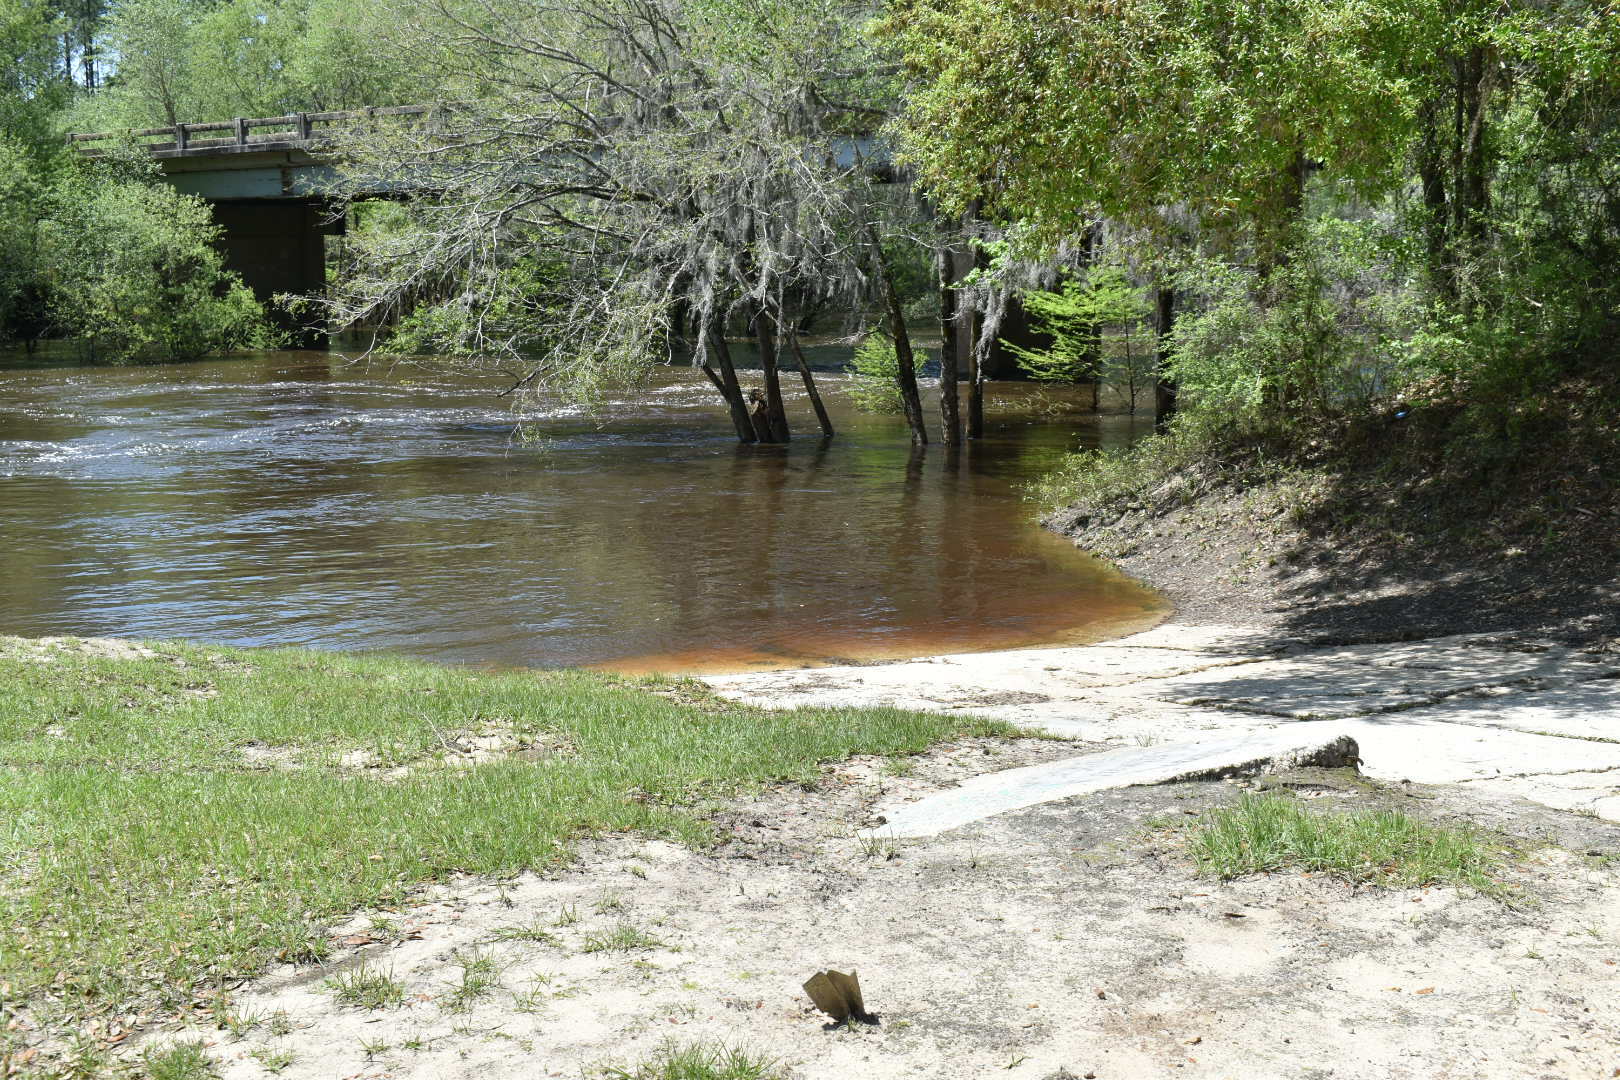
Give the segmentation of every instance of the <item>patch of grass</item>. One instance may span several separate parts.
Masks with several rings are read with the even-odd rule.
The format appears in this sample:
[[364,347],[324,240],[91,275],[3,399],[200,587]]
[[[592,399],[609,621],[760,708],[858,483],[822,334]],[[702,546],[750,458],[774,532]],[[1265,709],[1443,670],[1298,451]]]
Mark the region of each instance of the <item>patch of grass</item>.
[[257,1060],[266,1071],[272,1074],[277,1074],[289,1067],[295,1061],[295,1055],[290,1051],[261,1048],[252,1052],[250,1056]]
[[1504,889],[1497,877],[1508,855],[1503,846],[1473,829],[1429,825],[1397,811],[1349,813],[1313,812],[1291,797],[1280,795],[1245,795],[1232,807],[1209,812],[1191,829],[1189,847],[1200,869],[1224,879],[1255,873],[1293,868],[1332,874],[1347,880],[1399,887],[1445,884],[1463,885],[1484,893],[1498,894]]
[[211,1061],[203,1050],[203,1044],[200,1040],[173,1044],[160,1048],[151,1048],[144,1052],[142,1059],[149,1080],[207,1080],[215,1075]]
[[252,1030],[265,1022],[268,1018],[267,1014],[254,1010],[241,1010],[237,1011],[228,1011],[220,1015],[220,1025],[228,1030],[234,1041],[244,1039]]
[[610,930],[587,935],[581,948],[584,953],[607,952],[625,952],[654,949],[664,946],[662,941],[627,921],[621,921]]
[[740,1049],[710,1043],[672,1044],[666,1045],[645,1060],[631,1067],[609,1067],[601,1074],[610,1080],[785,1080],[785,1075],[772,1060],[753,1056]]
[[892,835],[885,836],[875,833],[857,834],[857,839],[862,855],[870,859],[891,860],[898,857],[901,847],[900,841]]
[[500,985],[500,968],[494,957],[486,953],[475,951],[457,956],[454,962],[460,969],[460,979],[441,1000],[442,1007],[448,1012],[466,1012],[479,1000],[491,995]]
[[[603,674],[580,672],[481,672],[392,658],[290,650],[247,651],[177,644],[113,651],[0,637],[0,979],[22,1003],[48,993],[70,1003],[58,1039],[98,1012],[173,1011],[203,986],[251,976],[275,962],[310,963],[329,953],[326,927],[357,910],[394,910],[421,886],[459,872],[505,878],[558,865],[581,836],[620,831],[702,846],[715,836],[702,809],[772,782],[808,783],[824,763],[862,754],[909,754],[960,734],[1009,734],[1006,724],[888,709],[768,711],[707,699],[692,705]],[[496,727],[525,739],[567,744],[571,755],[494,761],[457,769],[419,768],[400,776],[343,766],[344,756],[360,750],[382,764],[430,762],[442,751],[441,734]],[[244,759],[247,748],[296,750],[296,767],[263,769]]]
[[490,932],[489,940],[495,942],[506,942],[517,941],[551,945],[559,944],[556,936],[538,922],[534,921],[527,924],[520,924],[498,927]]
[[389,973],[365,964],[327,979],[325,984],[339,1004],[347,1007],[374,1010],[398,1007],[404,1000],[404,984]]

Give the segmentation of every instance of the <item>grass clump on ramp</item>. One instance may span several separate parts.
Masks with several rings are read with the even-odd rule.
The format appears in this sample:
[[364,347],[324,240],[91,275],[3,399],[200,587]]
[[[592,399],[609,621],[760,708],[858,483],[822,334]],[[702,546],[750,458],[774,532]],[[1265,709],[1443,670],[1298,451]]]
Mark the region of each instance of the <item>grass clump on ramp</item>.
[[783,1074],[768,1060],[755,1057],[739,1049],[703,1043],[685,1044],[669,1043],[649,1058],[631,1069],[611,1067],[604,1074],[607,1080],[783,1080]]
[[1311,811],[1291,796],[1274,795],[1244,795],[1234,806],[1209,812],[1193,829],[1188,845],[1199,868],[1224,879],[1292,868],[1331,874],[1349,881],[1399,887],[1447,884],[1467,886],[1483,893],[1500,893],[1503,888],[1498,877],[1507,855],[1504,848],[1474,829],[1431,825],[1395,810],[1344,813]]
[[[163,1015],[278,961],[315,962],[328,952],[327,926],[354,910],[398,905],[423,884],[459,873],[500,876],[558,865],[584,835],[631,831],[700,846],[712,838],[711,808],[771,781],[813,781],[821,764],[859,754],[909,754],[954,735],[1007,733],[1005,724],[887,709],[759,710],[688,692],[681,699],[615,677],[583,672],[479,672],[393,658],[284,649],[251,651],[185,645],[0,638],[0,1021],[10,1006],[30,1009],[38,1025],[64,1034],[98,1013]],[[0,1022],[0,1059],[11,1037]]]

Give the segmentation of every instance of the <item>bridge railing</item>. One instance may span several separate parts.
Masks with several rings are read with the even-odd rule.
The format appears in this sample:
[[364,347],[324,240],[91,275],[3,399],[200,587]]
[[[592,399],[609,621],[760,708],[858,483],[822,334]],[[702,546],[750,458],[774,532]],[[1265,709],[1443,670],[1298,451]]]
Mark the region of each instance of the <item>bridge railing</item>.
[[66,136],[69,147],[91,157],[106,153],[107,144],[131,142],[162,158],[313,148],[335,140],[344,134],[372,127],[381,122],[426,118],[440,106],[412,105],[337,111],[296,113],[279,116],[177,124],[173,126],[92,133],[71,133]]

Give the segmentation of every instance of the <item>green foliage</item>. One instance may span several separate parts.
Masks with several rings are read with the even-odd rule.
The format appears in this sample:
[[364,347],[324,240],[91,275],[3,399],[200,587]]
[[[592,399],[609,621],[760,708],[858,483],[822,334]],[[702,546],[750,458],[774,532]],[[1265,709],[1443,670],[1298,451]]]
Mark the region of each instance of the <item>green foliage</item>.
[[[537,256],[522,256],[509,265],[488,268],[477,280],[463,280],[449,296],[425,299],[402,317],[390,336],[388,346],[390,352],[472,358],[480,354],[472,344],[479,332],[499,337],[520,353],[532,354],[555,342],[554,326],[561,315],[556,286],[561,269]],[[361,234],[360,244],[370,244],[378,234],[375,228]],[[395,232],[386,242],[398,242],[400,234]]]
[[58,63],[58,22],[53,8],[41,0],[0,0],[0,143],[13,142],[36,152],[52,140],[55,115],[67,103],[73,87]]
[[1105,328],[1113,326],[1139,327],[1147,312],[1142,290],[1131,282],[1124,268],[1104,265],[1063,283],[1059,292],[1030,291],[1020,298],[1037,331],[1051,336],[1055,342],[1048,350],[1030,350],[1008,342],[1021,368],[1037,380],[1075,382],[1101,377],[1103,370],[1101,337]]
[[217,1075],[212,1062],[205,1052],[202,1040],[177,1042],[160,1048],[149,1048],[142,1053],[142,1060],[148,1080],[206,1080]]
[[223,268],[222,257],[210,243],[217,233],[204,202],[115,166],[82,166],[66,171],[45,199],[46,218],[41,222],[43,267],[54,323],[83,342],[92,356],[119,361],[184,359],[226,349],[265,345],[270,340],[259,306],[249,290]]
[[977,200],[1056,239],[1071,231],[1077,214],[1102,214],[1157,231],[1166,225],[1161,208],[1179,204],[1224,225],[1252,225],[1258,240],[1287,215],[1300,158],[1327,160],[1367,195],[1394,188],[1418,110],[1414,70],[1444,21],[1439,4],[1384,0],[1348,5],[1330,0],[1252,0],[1216,6],[1195,0],[1133,0],[1100,8],[1077,0],[918,0],[898,6],[884,26],[920,82],[896,131],[923,184],[956,211]]
[[216,4],[182,0],[123,0],[114,10],[107,28],[109,44],[118,57],[117,78],[102,92],[77,103],[72,123],[81,130],[136,128],[241,116],[271,116],[300,111],[321,111],[412,102],[437,96],[389,39],[396,25],[386,6],[351,0],[229,0]]
[[1440,884],[1464,885],[1487,894],[1502,891],[1497,878],[1505,858],[1500,844],[1490,842],[1475,829],[1429,825],[1397,811],[1350,813],[1312,812],[1291,797],[1246,795],[1233,807],[1210,812],[1197,826],[1189,839],[1192,853],[1201,870],[1225,878],[1294,868],[1392,887],[1413,887]]
[[894,341],[882,333],[874,332],[864,337],[855,350],[850,365],[852,376],[848,391],[850,399],[857,408],[866,412],[886,414],[900,414],[903,410],[903,402],[898,384],[899,362]]
[[1132,505],[1163,504],[1165,498],[1190,498],[1196,493],[1188,479],[1216,448],[1218,442],[1184,414],[1169,433],[1149,436],[1123,448],[1080,452],[1066,456],[1058,465],[1027,489],[1027,495],[1044,514],[1075,506],[1087,514],[1115,514]]
[[[1315,0],[1258,0],[1216,7],[1191,0],[1127,0],[1104,9],[1080,0],[916,0],[896,5],[883,27],[919,83],[896,134],[926,187],[951,210],[978,202],[1037,254],[1071,238],[1079,222],[1106,218],[1136,264],[1178,288],[1178,321],[1169,343],[1171,372],[1180,389],[1177,440],[1210,453],[1253,439],[1304,439],[1321,425],[1373,419],[1398,401],[1469,402],[1450,436],[1459,456],[1523,442],[1503,435],[1553,387],[1611,364],[1620,303],[1620,22],[1606,2],[1557,5]],[[1067,489],[1096,497],[1165,483],[1161,450],[1071,463],[1042,497]],[[1086,349],[1064,341],[1037,371],[1064,375],[1085,367]]]
[[29,344],[43,332],[45,316],[41,279],[40,217],[44,211],[44,180],[31,156],[19,145],[0,137],[0,250],[5,253],[0,262],[0,345],[19,339]]

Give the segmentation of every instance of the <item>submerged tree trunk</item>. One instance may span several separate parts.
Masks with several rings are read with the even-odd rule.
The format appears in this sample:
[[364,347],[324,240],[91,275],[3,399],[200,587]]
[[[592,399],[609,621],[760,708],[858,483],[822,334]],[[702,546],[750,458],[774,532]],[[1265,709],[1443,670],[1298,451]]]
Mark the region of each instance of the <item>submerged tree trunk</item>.
[[752,426],[756,441],[763,444],[772,444],[778,442],[773,435],[767,400],[763,391],[757,389],[750,392],[748,403],[748,415]]
[[1176,294],[1174,288],[1161,287],[1156,290],[1155,326],[1157,338],[1156,343],[1156,365],[1154,407],[1155,430],[1160,433],[1165,432],[1176,410],[1177,390],[1170,368],[1169,339],[1174,327]]
[[797,329],[790,325],[788,332],[788,340],[795,357],[806,391],[809,397],[821,428],[824,438],[829,439],[835,435],[833,426],[813,378],[810,366],[799,343]]
[[756,339],[759,348],[764,384],[764,395],[768,438],[760,440],[775,443],[789,442],[790,434],[781,392],[774,320],[768,308],[762,304],[756,312],[754,323]]
[[867,226],[868,237],[872,246],[873,256],[887,305],[897,361],[896,383],[901,395],[905,415],[913,443],[923,446],[928,442],[917,385],[914,355],[905,322],[903,308],[894,284],[893,277],[882,250],[875,227],[869,222]]
[[711,325],[708,331],[711,345],[720,368],[720,374],[717,379],[711,371],[710,376],[716,383],[727,403],[739,440],[744,444],[755,442],[757,437],[732,361],[723,332]]
[[940,290],[940,316],[942,337],[939,386],[943,444],[951,446],[958,445],[962,442],[962,427],[959,409],[958,380],[958,311],[954,254],[948,245],[942,245],[936,257]]
[[[988,354],[988,344],[984,341],[985,313],[976,305],[970,319],[970,338],[968,352],[968,371],[969,391],[967,429],[967,438],[972,439],[982,438],[984,433],[983,412],[983,357]],[[974,244],[974,268],[981,273],[989,271],[990,259],[982,244]],[[977,202],[972,216],[977,217],[979,208]]]

